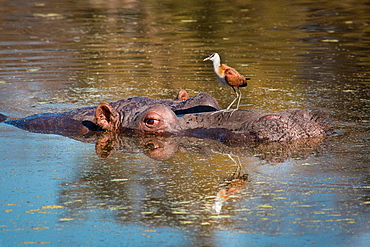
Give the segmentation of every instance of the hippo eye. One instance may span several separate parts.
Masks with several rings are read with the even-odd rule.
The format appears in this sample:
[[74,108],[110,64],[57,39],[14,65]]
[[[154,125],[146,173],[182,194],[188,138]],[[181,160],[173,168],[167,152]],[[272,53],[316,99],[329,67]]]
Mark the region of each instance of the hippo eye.
[[155,119],[146,119],[146,124],[151,125],[153,125],[155,123]]
[[160,131],[162,127],[163,128],[166,127],[166,121],[158,112],[154,111],[148,111],[142,120],[141,119],[140,125],[143,131],[146,132],[153,132]]
[[154,118],[146,118],[144,121],[144,123],[148,126],[152,126],[159,122],[159,120]]

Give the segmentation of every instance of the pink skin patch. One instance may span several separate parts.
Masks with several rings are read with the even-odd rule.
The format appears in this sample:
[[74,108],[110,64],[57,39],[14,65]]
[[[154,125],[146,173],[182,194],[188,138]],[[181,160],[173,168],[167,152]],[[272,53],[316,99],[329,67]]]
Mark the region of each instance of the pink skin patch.
[[279,119],[282,117],[278,115],[267,115],[269,116],[265,116],[261,118],[260,117],[260,122],[262,120],[266,120]]

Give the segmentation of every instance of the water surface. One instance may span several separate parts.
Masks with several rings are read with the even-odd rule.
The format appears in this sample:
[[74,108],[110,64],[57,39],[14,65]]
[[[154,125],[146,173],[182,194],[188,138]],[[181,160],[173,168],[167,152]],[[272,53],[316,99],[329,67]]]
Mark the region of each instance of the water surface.
[[232,89],[217,84],[210,62],[202,62],[213,51],[219,52],[223,61],[251,79],[248,87],[242,89],[242,109],[270,112],[293,108],[311,109],[320,108],[334,118],[335,135],[324,139],[307,140],[291,143],[231,147],[215,141],[186,138],[130,138],[126,136],[77,138],[27,132],[6,124],[0,124],[1,176],[0,246],[21,246],[27,244],[48,244],[54,246],[146,246],[155,244],[165,246],[366,246],[370,240],[369,227],[369,116],[370,62],[369,57],[370,7],[366,1],[293,1],[196,1],[179,2],[175,1],[32,1],[4,0],[1,5],[0,66],[0,96],[1,112],[11,118],[23,117],[42,112],[59,112],[135,96],[146,96],[163,100],[173,98],[180,89],[186,89],[191,97],[204,91],[212,94],[224,108],[234,99]]

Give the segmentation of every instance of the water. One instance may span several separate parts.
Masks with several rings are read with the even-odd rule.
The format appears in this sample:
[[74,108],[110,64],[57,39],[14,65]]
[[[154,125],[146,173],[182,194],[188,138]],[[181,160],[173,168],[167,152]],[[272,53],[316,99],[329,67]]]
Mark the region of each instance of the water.
[[[0,48],[0,95],[1,113],[13,118],[44,112],[59,112],[135,96],[146,96],[159,99],[172,99],[180,89],[186,89],[191,96],[208,91],[226,108],[234,96],[230,88],[218,85],[209,62],[202,61],[210,52],[218,51],[223,61],[251,79],[247,88],[243,88],[242,109],[270,112],[292,108],[314,109],[321,108],[333,117],[337,134],[322,140],[306,140],[291,144],[250,145],[243,147],[230,147],[214,141],[183,138],[155,139],[131,139],[127,137],[115,137],[112,145],[94,137],[71,139],[63,136],[31,133],[0,123],[1,177],[0,246],[18,246],[28,244],[48,244],[54,246],[146,246],[150,245],[171,246],[367,246],[369,241],[369,117],[370,85],[369,37],[370,10],[367,1],[293,1],[237,1],[232,3],[221,1],[112,1],[9,1],[2,1]],[[224,179],[236,176],[240,177],[227,187]],[[226,201],[222,199],[225,188],[231,190]]]

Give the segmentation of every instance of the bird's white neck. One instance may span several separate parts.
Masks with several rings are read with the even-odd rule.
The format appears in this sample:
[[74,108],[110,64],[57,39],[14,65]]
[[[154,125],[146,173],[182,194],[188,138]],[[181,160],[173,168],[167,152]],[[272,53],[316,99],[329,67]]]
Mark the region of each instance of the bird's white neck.
[[218,74],[218,70],[220,65],[221,65],[221,61],[220,56],[216,53],[212,59],[214,70],[216,73],[217,74]]

